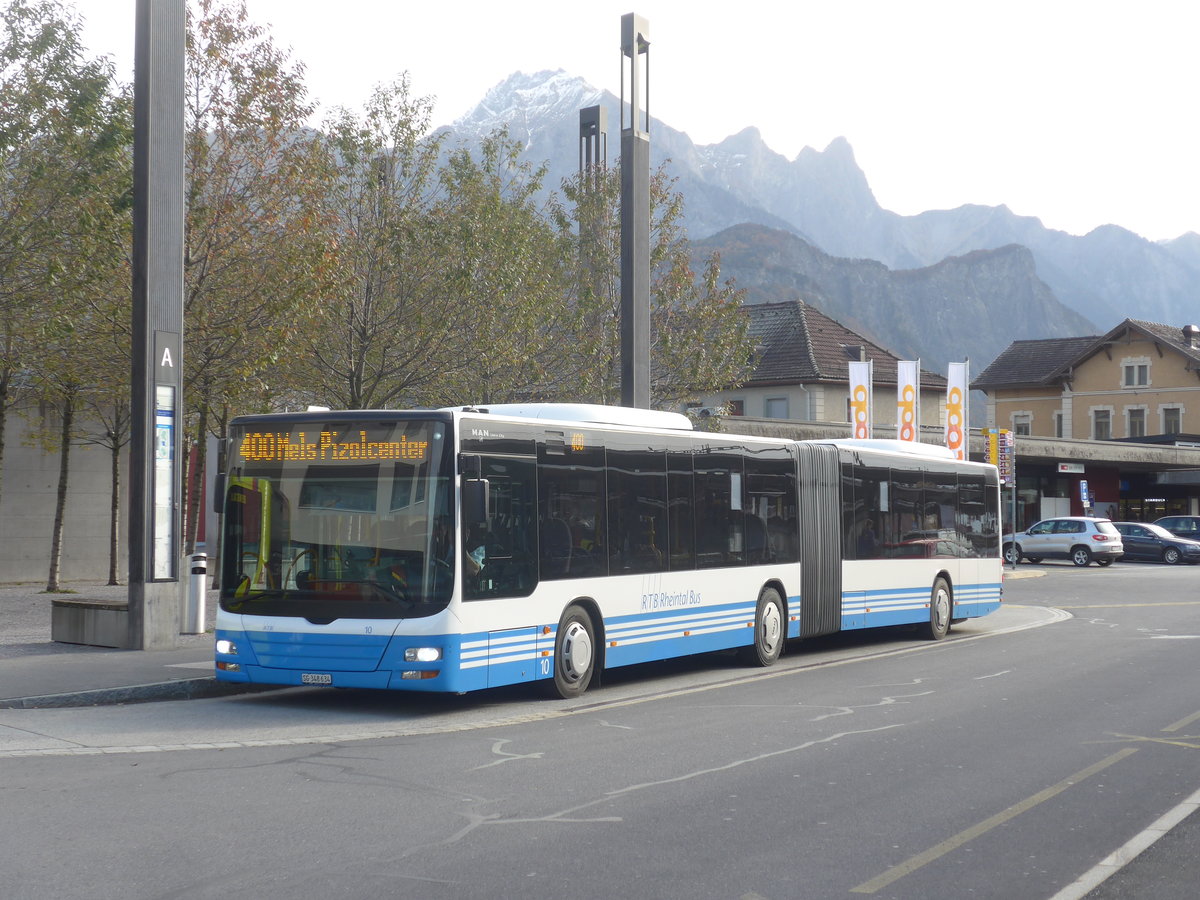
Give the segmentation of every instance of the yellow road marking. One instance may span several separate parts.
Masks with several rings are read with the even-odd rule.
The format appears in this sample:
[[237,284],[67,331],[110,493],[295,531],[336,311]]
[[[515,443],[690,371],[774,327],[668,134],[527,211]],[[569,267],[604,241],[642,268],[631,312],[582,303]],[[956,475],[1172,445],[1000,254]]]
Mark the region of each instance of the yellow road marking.
[[1197,712],[1185,718],[1162,729],[1165,732],[1173,732],[1181,729],[1200,719],[1200,712]]
[[912,873],[974,839],[1061,793],[1072,786],[1137,752],[1137,748],[1126,748],[1068,777],[1054,786],[1048,788],[921,853],[887,870],[879,876],[852,889],[852,893],[871,894]]
[[1174,739],[1113,733],[1113,737],[1123,740],[1133,741],[1147,743],[1158,743],[1182,747],[1190,749],[1200,749],[1200,743],[1189,743],[1186,741],[1200,741],[1200,736],[1195,736],[1185,735],[1178,739]]

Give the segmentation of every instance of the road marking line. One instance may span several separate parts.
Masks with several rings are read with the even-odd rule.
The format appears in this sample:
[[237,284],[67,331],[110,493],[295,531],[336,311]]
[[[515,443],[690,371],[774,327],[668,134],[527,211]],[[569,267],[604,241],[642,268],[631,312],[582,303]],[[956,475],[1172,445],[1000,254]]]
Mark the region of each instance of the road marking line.
[[583,703],[572,707],[542,706],[531,711],[463,722],[446,723],[439,718],[432,726],[416,721],[405,727],[368,732],[358,731],[309,735],[305,737],[249,739],[237,741],[197,742],[134,746],[117,745],[52,747],[6,750],[0,749],[0,759],[61,756],[104,755],[133,753],[247,749],[342,743],[401,738],[430,734],[445,734],[471,731],[503,725],[508,726],[591,713],[717,690],[763,680],[800,675],[819,670],[914,653],[950,651],[971,642],[1020,632],[1072,619],[1072,614],[1060,609],[1007,603],[1008,608],[1035,610],[1044,617],[1037,621],[1003,627],[977,634],[953,636],[941,642],[909,642],[884,650],[864,653],[858,656],[789,664],[789,657],[776,667],[730,678],[713,673],[718,680],[619,698],[597,700],[586,694]]
[[1191,606],[1200,605],[1200,601],[1164,601],[1160,602],[1119,603],[1101,604],[1055,604],[1056,608],[1067,609],[1121,608],[1139,608],[1157,606]]
[[1173,746],[1177,746],[1189,749],[1200,749],[1200,743],[1189,743],[1184,739],[1198,740],[1189,736],[1184,736],[1180,739],[1173,740],[1168,738],[1155,737],[1132,735],[1117,733],[1112,733],[1112,736],[1119,739],[1147,743],[1158,743]]
[[1187,726],[1200,719],[1200,711],[1199,711],[1187,717],[1162,729],[1165,732],[1175,732]]
[[1169,811],[1072,883],[1054,895],[1050,900],[1080,900],[1164,836],[1175,826],[1200,807],[1200,789],[1187,799]]
[[851,889],[852,893],[871,894],[912,873],[1002,824],[1054,797],[1076,784],[1137,752],[1137,748],[1126,748],[1082,770],[993,816],[988,819],[897,865],[890,868],[875,878]]

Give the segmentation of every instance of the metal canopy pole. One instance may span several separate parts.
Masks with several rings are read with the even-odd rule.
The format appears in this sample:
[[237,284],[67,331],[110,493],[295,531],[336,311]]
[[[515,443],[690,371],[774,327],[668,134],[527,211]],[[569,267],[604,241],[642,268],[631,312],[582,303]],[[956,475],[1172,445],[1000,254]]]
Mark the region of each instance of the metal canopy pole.
[[[621,112],[621,388],[623,406],[650,409],[649,322],[649,284],[650,224],[649,179],[649,96],[648,22],[643,18],[629,12],[621,18],[622,61]],[[631,76],[628,107],[625,101],[626,69]]]
[[184,164],[184,66],[185,0],[137,0],[135,40],[132,366],[130,472],[128,646],[133,649],[159,649],[173,647],[181,625],[180,526],[182,387]]

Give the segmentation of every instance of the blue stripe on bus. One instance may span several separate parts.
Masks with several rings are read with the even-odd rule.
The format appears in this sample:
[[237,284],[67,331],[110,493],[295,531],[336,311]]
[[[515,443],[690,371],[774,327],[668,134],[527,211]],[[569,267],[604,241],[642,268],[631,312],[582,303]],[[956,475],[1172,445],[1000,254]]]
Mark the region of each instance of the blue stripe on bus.
[[[842,600],[842,629],[847,630],[901,624],[908,624],[924,621],[924,616],[913,614],[928,609],[930,597],[928,586],[856,591],[844,593]],[[1001,584],[988,582],[976,584],[958,584],[954,590],[954,617],[980,616],[998,608],[1001,600]]]
[[[238,656],[218,655],[218,659],[241,664],[241,672],[217,671],[220,680],[301,685],[303,673],[330,674],[335,687],[385,687],[430,691],[467,691],[546,678],[552,675],[556,624],[465,634],[397,635],[393,637],[330,632],[218,631],[216,638],[234,641],[242,650]],[[606,666],[614,667],[751,645],[756,603],[746,602],[710,607],[656,610],[606,618],[603,650]],[[842,597],[843,630],[925,621],[930,589],[923,587],[847,592]],[[955,616],[979,616],[1000,607],[1001,583],[960,584],[955,587]],[[432,663],[409,663],[403,657],[408,647],[442,647],[442,659]],[[801,631],[799,596],[788,597],[788,637],[798,637]],[[402,679],[401,672],[437,671],[437,678]]]

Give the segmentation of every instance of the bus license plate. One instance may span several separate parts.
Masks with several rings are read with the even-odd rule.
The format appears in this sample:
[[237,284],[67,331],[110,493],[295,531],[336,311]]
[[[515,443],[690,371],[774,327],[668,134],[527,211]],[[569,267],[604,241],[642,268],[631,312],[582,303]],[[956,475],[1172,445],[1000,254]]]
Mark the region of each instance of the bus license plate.
[[330,674],[316,673],[301,673],[301,683],[311,685],[328,685],[332,684],[332,677]]

